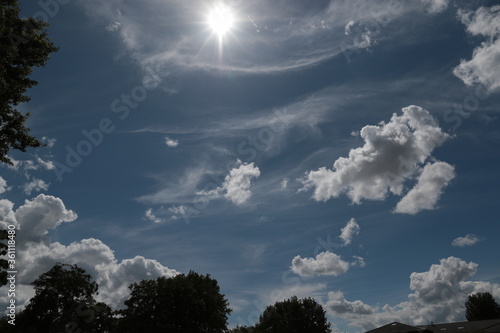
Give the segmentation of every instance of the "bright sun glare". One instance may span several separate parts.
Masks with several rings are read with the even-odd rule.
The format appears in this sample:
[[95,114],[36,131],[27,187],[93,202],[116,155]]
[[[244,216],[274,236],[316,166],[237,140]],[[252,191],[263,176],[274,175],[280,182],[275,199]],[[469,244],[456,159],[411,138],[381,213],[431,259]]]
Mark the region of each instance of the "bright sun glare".
[[213,8],[209,15],[208,22],[210,27],[219,37],[223,37],[227,33],[230,31],[234,23],[234,16],[230,9],[226,6],[222,4],[218,4],[215,8]]

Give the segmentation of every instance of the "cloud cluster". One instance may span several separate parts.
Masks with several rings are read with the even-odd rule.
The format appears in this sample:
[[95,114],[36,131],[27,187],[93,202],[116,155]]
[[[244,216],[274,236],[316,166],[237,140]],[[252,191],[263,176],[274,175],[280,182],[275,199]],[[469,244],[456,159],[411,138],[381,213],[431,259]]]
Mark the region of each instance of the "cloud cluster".
[[346,226],[341,229],[341,235],[339,236],[343,241],[343,245],[345,246],[350,244],[351,243],[354,236],[359,234],[360,230],[360,227],[354,218],[352,218],[347,224]]
[[400,213],[415,214],[422,210],[433,210],[444,189],[455,176],[454,167],[444,162],[427,163],[418,178],[418,182],[397,205],[394,211]]
[[[342,259],[341,256],[327,250],[318,254],[315,258],[308,257],[304,258],[298,255],[294,257],[290,268],[292,272],[304,277],[319,276],[338,276],[347,272],[350,267],[358,266],[363,268],[366,264],[363,257],[353,255],[354,261],[348,262]],[[341,228],[341,233],[339,237],[343,240],[342,246],[350,245],[354,236],[359,234],[360,228],[355,219],[351,219],[346,225],[345,227]]]
[[169,147],[174,148],[178,146],[179,145],[179,141],[177,140],[172,139],[168,137],[165,137],[165,144]]
[[430,14],[435,14],[439,13],[443,11],[448,7],[449,1],[450,0],[421,0],[422,3],[426,6],[427,10]]
[[413,292],[408,295],[408,300],[393,306],[387,305],[374,307],[364,303],[360,300],[348,301],[341,292],[329,292],[325,308],[331,315],[349,319],[350,325],[361,327],[366,331],[386,324],[393,321],[403,322],[412,325],[422,325],[431,322],[446,322],[461,321],[465,319],[465,308],[464,304],[469,294],[480,292],[490,292],[498,301],[500,297],[500,285],[481,281],[471,281],[467,280],[476,274],[478,264],[471,262],[467,262],[455,257],[450,257],[440,260],[439,264],[433,264],[428,271],[419,273],[415,272],[410,275],[410,288]]
[[470,86],[477,84],[483,85],[491,92],[500,91],[500,5],[490,7],[481,7],[475,11],[463,10],[458,10],[458,17],[467,28],[467,32],[475,36],[483,36],[488,39],[484,42],[473,51],[472,59],[468,60],[461,60],[460,65],[455,68],[453,73],[465,83]]
[[315,258],[302,258],[299,256],[293,257],[291,270],[295,273],[301,276],[338,276],[347,272],[350,266],[350,263],[345,261],[338,255],[331,252],[328,251],[319,253]]
[[327,301],[324,306],[329,310],[330,313],[337,315],[351,314],[356,315],[365,315],[372,314],[375,310],[374,308],[366,304],[359,300],[351,301],[346,300],[343,293],[339,291],[332,292],[328,292]]
[[[407,194],[408,198],[403,197],[396,210],[397,212],[414,213],[426,209],[433,209],[444,187],[454,176],[453,167],[445,162],[430,162],[423,167],[424,163],[432,159],[431,153],[451,136],[442,131],[437,122],[427,110],[417,106],[409,106],[402,109],[402,115],[393,114],[388,123],[382,122],[378,125],[364,126],[359,134],[365,142],[362,147],[351,149],[348,157],[340,157],[333,163],[333,170],[323,167],[315,171],[308,172],[302,181],[304,186],[302,190],[314,189],[313,198],[318,201],[326,201],[346,193],[353,203],[360,204],[362,200],[384,200],[388,194],[403,195],[405,181],[413,180],[418,177],[418,184]],[[436,177],[431,172],[440,172]],[[410,201],[417,198],[417,202]],[[422,198],[425,193],[428,197]]]
[[8,192],[9,186],[8,188],[6,180],[2,177],[0,175],[0,194],[5,193],[7,190]]
[[[142,279],[176,275],[177,271],[167,268],[156,261],[139,256],[131,259],[125,259],[119,262],[110,248],[100,240],[92,238],[83,240],[66,245],[56,242],[52,242],[47,235],[48,231],[55,229],[63,223],[71,223],[77,219],[77,214],[66,208],[62,200],[55,197],[41,194],[31,200],[26,200],[24,204],[15,210],[14,205],[10,200],[0,200],[0,228],[6,228],[9,224],[17,227],[16,259],[23,264],[18,267],[19,276],[17,297],[19,306],[26,303],[34,293],[30,283],[43,273],[47,271],[57,262],[76,264],[83,268],[94,277],[99,286],[99,292],[98,299],[106,302],[113,307],[119,307],[129,294],[129,285]],[[5,305],[8,300],[4,288],[0,292],[0,303]]]
[[452,242],[452,246],[459,247],[463,247],[475,245],[477,243],[481,241],[481,239],[475,235],[473,234],[468,234],[464,237],[459,237],[453,240]]
[[47,191],[49,187],[50,184],[46,183],[43,179],[33,178],[30,182],[26,183],[23,188],[23,192],[27,195],[31,195],[33,191],[34,192]]
[[221,185],[215,189],[208,191],[202,191],[197,194],[205,195],[211,198],[216,198],[223,197],[231,201],[236,205],[240,205],[246,202],[251,197],[252,193],[250,190],[252,183],[252,179],[260,177],[260,169],[253,163],[244,163],[238,160],[236,166],[231,169]]

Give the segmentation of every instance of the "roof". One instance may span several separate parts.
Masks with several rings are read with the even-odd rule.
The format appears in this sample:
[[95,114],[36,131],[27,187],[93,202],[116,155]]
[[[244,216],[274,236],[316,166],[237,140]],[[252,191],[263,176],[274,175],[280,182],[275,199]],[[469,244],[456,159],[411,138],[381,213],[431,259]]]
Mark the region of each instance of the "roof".
[[415,326],[403,324],[398,322],[394,322],[380,327],[366,332],[367,333],[477,333],[481,332],[488,333],[500,333],[500,319],[495,319],[491,320],[472,321],[436,324]]
[[500,319],[496,319],[492,320],[470,321],[464,322],[450,323],[438,324],[434,325],[420,326],[434,333],[457,333],[464,332],[462,333],[471,332],[479,332],[496,333],[500,333]]

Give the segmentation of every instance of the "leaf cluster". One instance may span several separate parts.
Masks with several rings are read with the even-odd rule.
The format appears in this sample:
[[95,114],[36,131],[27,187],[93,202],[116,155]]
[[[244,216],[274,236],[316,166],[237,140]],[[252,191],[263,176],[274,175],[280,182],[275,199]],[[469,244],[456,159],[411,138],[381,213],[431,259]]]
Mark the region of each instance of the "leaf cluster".
[[37,81],[30,79],[29,75],[33,72],[33,67],[44,67],[50,55],[59,49],[49,40],[47,31],[48,23],[32,18],[21,18],[18,0],[0,0],[0,135],[0,161],[12,165],[12,161],[6,155],[11,148],[25,152],[28,147],[39,147],[44,145],[29,134],[30,130],[24,125],[30,114],[21,114],[15,107],[21,103],[27,102],[31,99],[25,94],[27,90],[37,84]]
[[299,299],[295,296],[281,302],[276,302],[274,305],[268,306],[260,317],[258,322],[255,327],[257,333],[299,333],[303,332],[314,333],[331,333],[330,324],[326,318],[326,313],[322,306],[313,299],[309,298]]
[[127,308],[119,312],[123,317],[120,328],[121,332],[136,332],[145,328],[159,331],[167,329],[173,332],[177,330],[186,332],[193,331],[212,333],[224,332],[227,328],[227,317],[231,311],[228,306],[228,302],[221,293],[217,281],[208,275],[201,275],[192,271],[188,275],[181,274],[171,278],[161,277],[155,280],[144,280],[139,283],[135,283],[130,286],[131,296],[125,303]]
[[480,293],[469,295],[466,304],[465,302],[466,312],[466,317],[468,321],[472,321],[494,319],[500,319],[500,306],[495,300],[491,294],[487,292],[480,292]]

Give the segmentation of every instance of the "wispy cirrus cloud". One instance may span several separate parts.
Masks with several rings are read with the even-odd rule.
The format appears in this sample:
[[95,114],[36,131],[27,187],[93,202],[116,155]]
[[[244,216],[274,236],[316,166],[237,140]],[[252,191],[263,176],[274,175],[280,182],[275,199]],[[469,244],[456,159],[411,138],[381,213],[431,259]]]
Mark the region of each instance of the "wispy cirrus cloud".
[[[91,16],[108,31],[119,35],[127,52],[143,66],[159,66],[163,68],[178,68],[184,70],[232,71],[242,74],[262,74],[305,69],[342,54],[347,50],[365,47],[374,44],[376,38],[385,38],[379,32],[405,14],[419,9],[418,4],[396,4],[392,1],[384,0],[367,2],[358,0],[348,2],[340,1],[327,1],[321,2],[297,1],[290,3],[273,2],[258,0],[250,2],[230,1],[226,3],[236,17],[234,28],[224,37],[224,46],[220,47],[218,37],[208,28],[208,14],[212,7],[204,1],[196,0],[187,2],[177,1],[151,1],[138,3],[119,0],[103,2],[94,0],[80,2]],[[363,27],[362,44],[345,35],[345,26],[352,21]],[[424,0],[429,12],[439,12],[446,6],[447,0]],[[394,30],[388,29],[387,34],[391,34]]]

